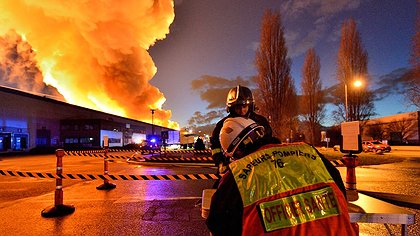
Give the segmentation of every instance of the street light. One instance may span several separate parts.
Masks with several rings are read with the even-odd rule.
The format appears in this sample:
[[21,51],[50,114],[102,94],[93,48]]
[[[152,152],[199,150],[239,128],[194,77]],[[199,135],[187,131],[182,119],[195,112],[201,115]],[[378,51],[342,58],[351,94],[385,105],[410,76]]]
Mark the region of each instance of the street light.
[[152,135],[154,135],[154,114],[155,110],[153,109],[149,110],[151,111],[152,117]]
[[[353,155],[351,151],[350,150],[348,156],[347,154],[343,156],[343,161],[345,165],[347,168],[346,185],[346,189],[347,199],[350,201],[356,201],[359,197],[358,198],[358,193],[356,187],[356,175],[355,168],[357,165],[357,156]],[[345,121],[347,122],[349,117],[348,104],[347,84],[345,80],[344,84],[345,90]],[[362,80],[358,79],[353,80],[352,85],[357,88],[362,86],[363,85]],[[342,127],[342,135],[343,133],[343,123],[341,127]],[[341,148],[343,148],[344,141],[342,144]],[[343,137],[343,142],[344,140],[344,135]],[[350,123],[345,123],[348,124]]]
[[[348,119],[348,99],[347,84],[348,83],[344,82],[345,92],[345,120],[347,123]],[[362,86],[363,83],[362,82],[360,79],[357,79],[353,81],[353,86],[357,88]]]

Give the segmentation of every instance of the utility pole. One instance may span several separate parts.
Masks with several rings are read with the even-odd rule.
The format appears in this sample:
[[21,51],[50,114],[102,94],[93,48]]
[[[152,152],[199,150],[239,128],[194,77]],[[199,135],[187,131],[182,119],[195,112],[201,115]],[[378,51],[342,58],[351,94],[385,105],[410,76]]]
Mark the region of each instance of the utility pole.
[[151,111],[152,117],[152,135],[154,135],[154,114],[155,110],[153,109],[149,110]]

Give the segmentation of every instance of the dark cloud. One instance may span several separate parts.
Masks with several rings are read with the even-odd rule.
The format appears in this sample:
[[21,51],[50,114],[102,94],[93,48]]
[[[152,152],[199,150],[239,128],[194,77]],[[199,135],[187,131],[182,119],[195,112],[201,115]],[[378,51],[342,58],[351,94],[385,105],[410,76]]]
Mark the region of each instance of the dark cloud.
[[205,114],[203,114],[199,111],[196,111],[190,119],[189,118],[188,124],[191,126],[197,126],[215,123],[225,115],[225,111],[224,109],[220,109],[218,110],[214,110],[209,112]]
[[193,132],[197,134],[204,135],[211,135],[213,131],[214,127],[214,124],[210,124],[206,125],[190,126],[187,127],[190,129],[192,129]]
[[380,100],[390,95],[395,94],[401,94],[405,92],[407,88],[410,84],[411,79],[410,74],[411,70],[408,68],[400,68],[388,73],[390,74],[383,75],[374,80],[375,85],[373,91],[376,100]]
[[[341,84],[336,84],[327,88],[323,89],[324,97],[325,95],[324,100],[326,104],[331,103],[331,104],[335,104],[339,101],[337,98],[337,94],[342,93],[344,89],[344,85],[340,83]],[[340,90],[342,91],[339,91]]]
[[[330,31],[335,27],[337,22],[330,20],[344,13],[359,8],[362,4],[360,0],[342,0],[336,1],[314,0],[310,1],[302,0],[291,0],[287,1],[283,1],[281,6],[282,17],[284,20],[284,25],[286,26],[285,35],[289,48],[289,56],[294,57],[304,54],[308,49],[316,46],[316,45],[324,40],[331,40],[334,33]],[[293,28],[287,27],[289,25],[296,25]],[[310,19],[311,24],[308,24],[308,19]]]
[[228,79],[220,77],[208,75],[204,75],[197,79],[192,81],[191,84],[192,90],[199,93],[201,100],[208,102],[209,104],[206,109],[211,109],[224,108],[226,105],[226,100],[227,92],[232,88],[238,85],[248,86],[252,88],[253,82],[251,78],[245,79],[241,77],[237,77],[234,79]]

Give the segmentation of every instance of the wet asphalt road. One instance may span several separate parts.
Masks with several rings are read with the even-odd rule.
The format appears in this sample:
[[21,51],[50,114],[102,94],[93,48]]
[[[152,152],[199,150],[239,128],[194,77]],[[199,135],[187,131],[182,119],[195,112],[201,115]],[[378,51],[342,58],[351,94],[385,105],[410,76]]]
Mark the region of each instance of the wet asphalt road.
[[[40,212],[47,207],[54,204],[55,179],[24,178],[4,176],[0,176],[0,218],[2,222],[0,226],[0,235],[146,235],[208,235],[198,204],[203,189],[212,187],[214,180],[160,181],[111,181],[117,185],[115,189],[107,191],[96,190],[96,186],[101,184],[102,180],[63,180],[64,186],[64,204],[73,205],[76,209],[74,213],[65,217],[51,219],[41,217]],[[357,167],[357,185],[359,189],[381,192],[385,192],[420,196],[420,158],[412,158],[408,156],[405,162],[374,166]],[[147,174],[151,175],[172,174],[214,173],[215,169],[206,166],[160,165],[127,164],[124,160],[113,160],[109,164],[110,174]],[[0,169],[45,172],[55,172],[55,155],[48,156],[35,156],[4,158],[0,159]],[[99,158],[83,157],[71,157],[64,158],[64,173],[84,173],[103,174],[103,160]],[[378,224],[360,224],[361,235],[389,235],[384,225]],[[409,235],[420,235],[419,218],[419,210],[409,209],[416,212],[417,224],[409,226]],[[390,230],[397,235],[400,231],[400,227],[391,225]],[[345,168],[339,168],[344,179],[345,177]]]
[[[64,188],[64,205],[74,205],[76,211],[69,216],[54,218],[45,218],[41,217],[41,211],[54,204],[55,179],[27,178],[0,176],[0,235],[208,235],[208,231],[201,216],[201,210],[200,206],[202,189],[209,188],[213,185],[214,180],[184,180],[172,181],[168,180],[136,181],[110,181],[117,185],[114,190],[100,191],[95,188],[104,182],[100,180],[63,180]],[[215,173],[215,169],[201,166],[159,165],[149,166],[127,163],[123,160],[113,160],[109,164],[109,174],[157,175],[172,174]],[[56,156],[36,156],[4,158],[0,162],[0,169],[39,172],[55,172]],[[65,156],[63,162],[63,173],[103,174],[103,160],[99,158]]]
[[[406,161],[390,164],[356,167],[357,188],[363,190],[370,191],[409,195],[418,198],[420,197],[420,156],[416,157],[410,157],[407,155]],[[363,223],[358,225],[360,226],[360,235],[391,235],[383,224],[367,224]],[[420,210],[411,208],[403,208],[415,212],[416,224],[408,226],[409,235],[420,235]],[[398,225],[389,225],[389,229],[393,235],[399,235],[401,232],[401,227]],[[345,179],[345,168],[339,168],[342,178]]]

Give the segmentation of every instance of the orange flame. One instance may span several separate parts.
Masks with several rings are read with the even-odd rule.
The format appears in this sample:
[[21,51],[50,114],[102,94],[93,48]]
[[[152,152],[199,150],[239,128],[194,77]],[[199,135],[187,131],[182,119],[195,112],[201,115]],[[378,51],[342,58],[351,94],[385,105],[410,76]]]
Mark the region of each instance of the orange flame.
[[143,0],[112,1],[20,0],[11,1],[0,0],[0,35],[13,28],[28,41],[36,52],[36,59],[43,73],[44,83],[56,87],[69,103],[126,117],[151,122],[150,109],[155,109],[154,124],[174,128],[180,128],[176,122],[170,121],[171,111],[161,109],[166,97],[158,89],[149,83],[157,70],[147,50],[158,40],[164,39],[169,32],[169,27],[174,19],[174,8],[172,0]]

